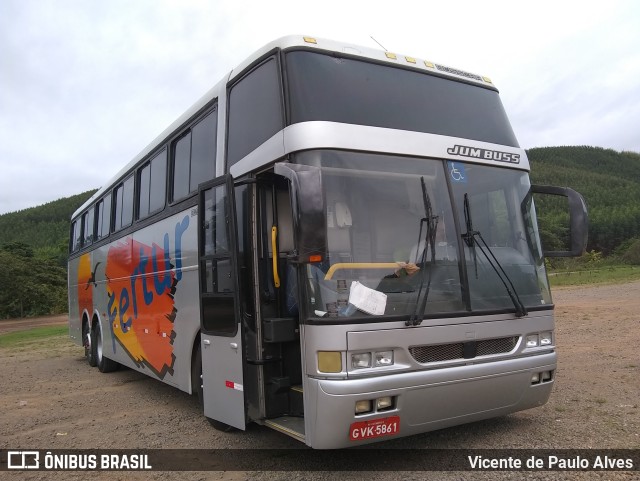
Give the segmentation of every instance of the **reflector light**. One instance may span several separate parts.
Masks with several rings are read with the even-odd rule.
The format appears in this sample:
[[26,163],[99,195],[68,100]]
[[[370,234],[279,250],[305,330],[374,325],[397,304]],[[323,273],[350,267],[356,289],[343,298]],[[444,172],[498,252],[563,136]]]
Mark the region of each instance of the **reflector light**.
[[342,371],[342,359],[341,352],[331,351],[318,351],[317,355],[318,363],[318,371],[326,373],[338,373]]
[[322,262],[322,256],[320,255],[310,255],[309,258],[309,262],[311,263],[315,263]]

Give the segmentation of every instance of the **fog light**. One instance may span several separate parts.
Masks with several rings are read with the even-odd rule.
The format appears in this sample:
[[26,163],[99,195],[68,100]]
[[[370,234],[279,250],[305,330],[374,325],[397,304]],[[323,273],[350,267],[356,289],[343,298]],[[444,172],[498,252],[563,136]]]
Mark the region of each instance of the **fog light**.
[[539,344],[539,339],[538,334],[531,334],[526,337],[526,347],[529,348],[537,347]]
[[318,351],[317,355],[318,363],[318,371],[326,373],[338,373],[342,371],[342,359],[341,352],[331,351]]
[[375,367],[388,366],[393,365],[394,362],[393,357],[393,351],[383,351],[375,353]]
[[552,371],[547,371],[542,373],[542,382],[547,382],[551,380],[552,378]]
[[359,400],[361,401],[356,401],[355,406],[355,414],[361,414],[369,412],[373,411],[372,410],[372,405],[371,400]]
[[544,332],[540,333],[540,345],[543,346],[548,346],[552,344],[552,333],[550,332]]
[[392,397],[388,396],[380,398],[379,397],[376,401],[376,408],[378,411],[388,409],[392,407],[393,407],[393,401]]
[[367,352],[367,353],[352,354],[351,362],[352,368],[356,369],[367,368],[371,368],[371,353]]
[[531,378],[531,384],[538,384],[540,381],[540,373],[534,373]]

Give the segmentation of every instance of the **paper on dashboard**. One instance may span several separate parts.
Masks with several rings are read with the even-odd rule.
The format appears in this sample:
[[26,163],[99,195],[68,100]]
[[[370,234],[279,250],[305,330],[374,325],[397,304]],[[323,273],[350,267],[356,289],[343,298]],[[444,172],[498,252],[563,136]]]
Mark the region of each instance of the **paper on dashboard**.
[[373,315],[383,315],[386,307],[387,295],[383,293],[367,287],[357,281],[353,281],[350,288],[349,303],[354,305],[358,309],[366,313]]

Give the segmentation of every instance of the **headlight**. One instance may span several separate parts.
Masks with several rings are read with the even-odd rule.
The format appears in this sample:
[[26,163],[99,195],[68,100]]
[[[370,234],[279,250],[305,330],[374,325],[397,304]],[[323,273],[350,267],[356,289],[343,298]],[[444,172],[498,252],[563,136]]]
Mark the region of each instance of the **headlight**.
[[547,346],[552,345],[552,332],[549,331],[540,333],[540,346]]
[[539,338],[538,334],[531,334],[526,337],[526,347],[529,348],[538,347],[539,343]]
[[375,367],[389,366],[394,363],[393,355],[393,351],[382,351],[378,352],[375,352]]
[[369,368],[372,366],[371,361],[371,353],[367,352],[368,353],[362,353],[352,354],[351,361],[352,368],[355,369]]

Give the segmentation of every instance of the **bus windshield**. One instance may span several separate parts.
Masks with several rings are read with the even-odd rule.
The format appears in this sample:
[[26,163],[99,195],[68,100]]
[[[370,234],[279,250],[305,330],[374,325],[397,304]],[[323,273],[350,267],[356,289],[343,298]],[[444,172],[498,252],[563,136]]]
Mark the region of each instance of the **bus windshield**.
[[517,147],[518,144],[498,94],[496,90],[440,77],[426,72],[405,69],[352,58],[344,58],[308,51],[291,51],[286,54],[286,70],[291,123],[311,121],[328,121],[445,135]]
[[[467,194],[473,216],[474,230],[480,232],[492,253],[508,276],[524,305],[530,309],[550,304],[551,299],[537,231],[535,227],[535,213],[529,190],[529,179],[525,171],[439,160],[342,151],[316,150],[296,154],[294,162],[321,168],[326,210],[327,255],[322,263],[303,264],[305,317],[316,320],[368,318],[415,315],[418,306],[424,305],[424,312],[417,313],[420,318],[437,317],[474,312],[480,313],[513,311],[513,303],[501,279],[486,257],[466,244],[463,238],[466,229],[463,212],[463,197]],[[381,311],[374,313],[349,304],[349,297],[357,285],[385,295]],[[431,236],[427,231],[423,184],[433,218]]]

